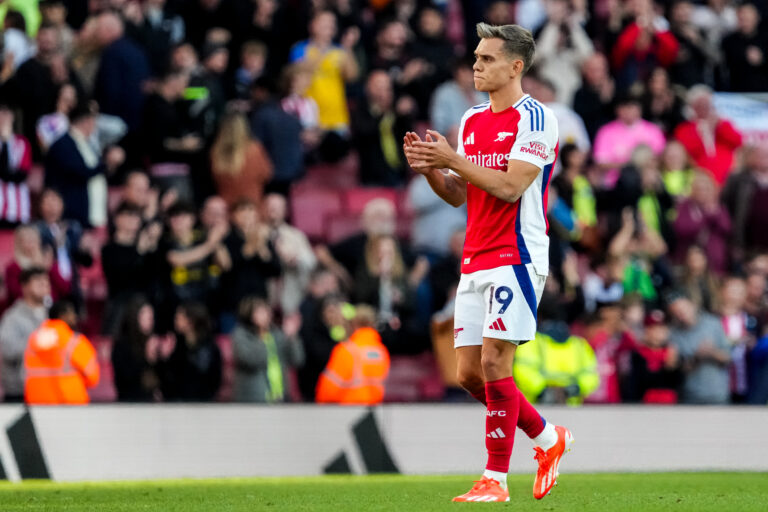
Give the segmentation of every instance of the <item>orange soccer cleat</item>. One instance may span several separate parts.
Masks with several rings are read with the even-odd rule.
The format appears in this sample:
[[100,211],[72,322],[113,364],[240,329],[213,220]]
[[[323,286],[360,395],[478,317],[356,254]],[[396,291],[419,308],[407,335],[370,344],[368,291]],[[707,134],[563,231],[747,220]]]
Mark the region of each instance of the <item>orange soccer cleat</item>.
[[503,488],[497,480],[483,476],[480,481],[475,481],[475,484],[470,491],[462,495],[456,497],[451,501],[458,502],[504,502],[509,501],[509,495],[508,490]]
[[536,499],[541,499],[548,494],[557,482],[559,464],[564,453],[569,452],[574,441],[574,439],[570,431],[564,427],[556,425],[555,429],[558,435],[558,439],[555,445],[546,451],[539,447],[534,448],[536,454],[533,458],[538,461],[539,466],[533,488],[533,494]]

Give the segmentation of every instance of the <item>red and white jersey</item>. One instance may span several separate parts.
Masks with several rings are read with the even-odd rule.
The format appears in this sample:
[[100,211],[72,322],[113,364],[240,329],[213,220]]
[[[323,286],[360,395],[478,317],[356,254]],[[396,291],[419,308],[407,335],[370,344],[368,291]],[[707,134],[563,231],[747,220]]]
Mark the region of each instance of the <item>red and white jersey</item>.
[[509,203],[467,183],[467,206],[468,212],[467,229],[462,262],[462,274],[509,265],[532,263],[538,275],[547,275],[549,264],[548,252],[549,242],[546,215],[548,189],[558,151],[558,130],[556,118],[551,110],[526,94],[513,106],[497,113],[492,112],[489,101],[471,108],[462,117],[459,131],[458,152],[470,161],[480,166],[506,172],[509,159],[521,160],[538,166],[541,170],[517,202]]

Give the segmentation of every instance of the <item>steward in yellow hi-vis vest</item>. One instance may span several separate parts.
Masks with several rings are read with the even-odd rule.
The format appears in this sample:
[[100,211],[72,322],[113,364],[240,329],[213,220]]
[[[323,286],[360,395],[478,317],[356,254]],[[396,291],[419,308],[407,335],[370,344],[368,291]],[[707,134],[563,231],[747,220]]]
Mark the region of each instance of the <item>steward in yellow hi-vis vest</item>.
[[549,330],[544,326],[551,322],[543,322],[541,331],[545,330],[550,333],[537,332],[534,342],[521,345],[516,352],[513,371],[515,382],[529,401],[541,403],[566,403],[572,405],[582,404],[584,398],[594,391],[599,386],[599,375],[597,369],[597,361],[593,350],[584,338],[569,335],[567,328]]

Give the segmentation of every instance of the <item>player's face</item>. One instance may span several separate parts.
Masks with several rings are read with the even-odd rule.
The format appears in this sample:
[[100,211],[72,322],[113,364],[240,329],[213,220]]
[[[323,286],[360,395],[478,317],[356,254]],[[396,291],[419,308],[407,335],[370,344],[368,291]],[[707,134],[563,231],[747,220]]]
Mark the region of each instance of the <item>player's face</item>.
[[496,38],[481,39],[475,52],[476,61],[473,67],[475,88],[482,92],[492,92],[501,89],[522,71],[523,64],[522,60],[511,58],[503,52],[503,40]]

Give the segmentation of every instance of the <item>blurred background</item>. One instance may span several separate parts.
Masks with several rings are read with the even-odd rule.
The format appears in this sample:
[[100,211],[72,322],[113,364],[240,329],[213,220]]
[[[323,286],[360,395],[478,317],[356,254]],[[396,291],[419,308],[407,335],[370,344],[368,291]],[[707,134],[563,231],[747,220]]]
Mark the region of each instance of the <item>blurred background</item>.
[[[0,75],[0,264],[3,274],[0,332],[0,378],[6,402],[19,402],[44,363],[31,356],[49,310],[86,338],[78,360],[88,395],[56,402],[458,402],[472,400],[456,385],[452,314],[467,211],[442,203],[423,178],[407,168],[401,145],[405,131],[435,128],[455,143],[462,112],[487,99],[473,88],[472,69],[476,22],[517,23],[534,32],[538,57],[522,88],[555,112],[560,128],[560,155],[547,200],[551,269],[540,307],[538,340],[518,350],[515,380],[532,402],[547,404],[616,403],[768,404],[768,297],[768,3],[763,1],[541,0],[498,1],[468,0],[143,0],[8,0],[0,2],[3,41]],[[355,345],[376,351],[375,364],[355,356]]]

